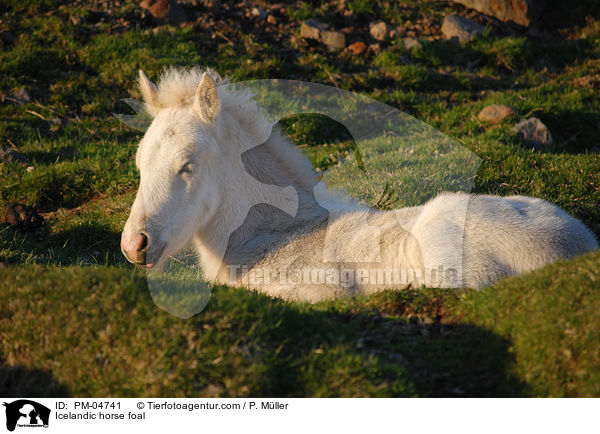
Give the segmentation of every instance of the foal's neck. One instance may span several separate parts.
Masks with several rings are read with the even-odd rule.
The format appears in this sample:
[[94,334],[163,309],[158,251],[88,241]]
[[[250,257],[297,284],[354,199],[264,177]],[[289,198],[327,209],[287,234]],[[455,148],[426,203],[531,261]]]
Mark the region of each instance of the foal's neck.
[[[275,129],[268,141],[245,152],[241,157],[244,173],[230,173],[233,182],[228,184],[232,189],[225,196],[222,205],[206,227],[197,236],[196,245],[206,275],[215,277],[223,273],[223,265],[236,265],[251,266],[287,242],[292,236],[309,231],[327,220],[328,212],[314,197],[314,187],[319,183],[308,159],[281,136]],[[265,191],[274,196],[292,192],[297,196],[297,207],[287,213],[276,207],[266,203],[272,198],[265,199]]]

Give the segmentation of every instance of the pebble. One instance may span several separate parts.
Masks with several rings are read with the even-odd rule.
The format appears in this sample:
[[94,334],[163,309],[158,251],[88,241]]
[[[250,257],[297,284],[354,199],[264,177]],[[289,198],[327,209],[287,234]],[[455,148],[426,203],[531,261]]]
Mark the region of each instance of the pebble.
[[366,51],[367,47],[365,43],[360,41],[358,41],[349,45],[348,48],[354,55],[359,55]]
[[458,40],[458,42],[462,43],[471,41],[475,36],[479,35],[483,32],[484,28],[478,24],[468,19],[458,15],[449,15],[444,18],[441,30],[447,40]]
[[375,39],[379,41],[383,41],[387,40],[390,36],[390,31],[392,30],[388,24],[382,21],[377,23],[371,23],[369,27],[370,27],[370,33]]
[[516,115],[517,113],[513,108],[505,105],[495,104],[484,107],[478,115],[478,119],[482,122],[490,124],[497,124]]
[[547,126],[538,118],[533,117],[521,121],[513,128],[513,132],[526,143],[537,149],[542,150],[546,149],[554,143],[553,138]]
[[404,47],[408,50],[418,50],[422,49],[422,44],[418,39],[409,37],[407,37],[403,39],[403,41]]

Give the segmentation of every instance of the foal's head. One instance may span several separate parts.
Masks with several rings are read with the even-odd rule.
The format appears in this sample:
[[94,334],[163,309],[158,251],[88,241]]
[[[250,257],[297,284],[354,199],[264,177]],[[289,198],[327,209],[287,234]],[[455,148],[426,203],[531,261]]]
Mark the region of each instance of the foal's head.
[[218,173],[224,171],[225,157],[217,144],[219,126],[220,106],[216,83],[206,72],[194,92],[179,92],[180,100],[173,102],[173,90],[177,93],[177,89],[159,89],[140,70],[140,85],[147,111],[155,117],[139,145],[136,157],[136,164],[140,173],[140,185],[128,219],[122,234],[121,247],[123,253],[130,262],[150,268],[160,266],[166,258],[184,246],[197,230],[214,216],[220,202],[219,178]]

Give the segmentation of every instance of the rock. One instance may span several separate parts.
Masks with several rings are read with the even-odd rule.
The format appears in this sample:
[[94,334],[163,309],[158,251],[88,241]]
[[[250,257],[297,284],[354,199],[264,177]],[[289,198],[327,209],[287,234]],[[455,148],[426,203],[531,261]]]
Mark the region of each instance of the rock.
[[452,0],[455,2],[482,13],[496,18],[501,21],[523,27],[529,27],[541,14],[545,5],[545,0]]
[[313,20],[305,20],[301,26],[300,33],[303,38],[318,40],[330,48],[341,48],[345,47],[345,36],[343,33],[329,30],[326,24]]
[[277,24],[277,19],[272,15],[268,15],[267,20],[267,22],[274,25]]
[[358,41],[348,46],[348,49],[355,55],[359,55],[366,51],[367,47],[365,43],[360,41]]
[[376,23],[371,23],[369,26],[371,35],[379,41],[384,41],[388,39],[390,35],[390,31],[392,30],[388,24],[384,22],[380,22]]
[[497,124],[516,115],[517,113],[513,108],[505,105],[495,104],[484,107],[478,115],[478,119],[482,122],[490,124]]
[[538,149],[544,149],[553,144],[553,138],[548,128],[542,123],[540,119],[533,117],[520,122],[513,128],[513,132],[526,143]]
[[411,50],[415,49],[418,50],[422,49],[422,43],[417,39],[408,37],[403,39],[403,42],[404,46],[407,50]]
[[328,47],[333,49],[337,49],[344,48],[346,44],[345,39],[345,34],[335,31],[321,31],[321,41]]
[[259,17],[263,19],[267,18],[267,12],[257,7],[253,7],[251,11],[251,14],[254,16]]
[[10,203],[7,207],[4,217],[4,223],[8,224],[15,227],[26,230],[33,230],[43,225],[43,217],[39,215],[36,209],[28,205],[17,203]]
[[28,158],[24,155],[16,151],[4,147],[0,147],[0,161],[5,162],[12,162],[14,161],[22,163],[28,163]]
[[174,0],[143,0],[140,5],[143,8],[149,11],[152,16],[159,21],[162,22],[175,25],[187,21],[187,16],[184,9]]
[[374,44],[370,44],[367,49],[367,54],[377,54],[381,51],[381,47],[380,44],[376,43]]
[[305,20],[302,24],[300,29],[300,33],[301,37],[305,38],[310,39],[320,40],[320,32],[327,30],[327,25],[318,21],[309,19],[310,20]]
[[14,91],[10,94],[10,97],[16,100],[21,103],[28,103],[32,101],[32,99],[31,95],[28,90],[24,88],[21,88]]
[[480,35],[483,31],[483,27],[472,21],[458,15],[449,15],[444,18],[441,30],[446,39],[453,40],[457,40],[462,43],[471,41],[475,36]]

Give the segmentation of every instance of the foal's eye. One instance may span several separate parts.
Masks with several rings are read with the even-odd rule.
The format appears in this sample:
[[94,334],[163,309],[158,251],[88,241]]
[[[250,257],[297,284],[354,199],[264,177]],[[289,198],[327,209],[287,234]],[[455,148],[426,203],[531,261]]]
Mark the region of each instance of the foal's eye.
[[185,164],[180,168],[179,173],[182,174],[191,173],[193,169],[193,165],[189,162]]

